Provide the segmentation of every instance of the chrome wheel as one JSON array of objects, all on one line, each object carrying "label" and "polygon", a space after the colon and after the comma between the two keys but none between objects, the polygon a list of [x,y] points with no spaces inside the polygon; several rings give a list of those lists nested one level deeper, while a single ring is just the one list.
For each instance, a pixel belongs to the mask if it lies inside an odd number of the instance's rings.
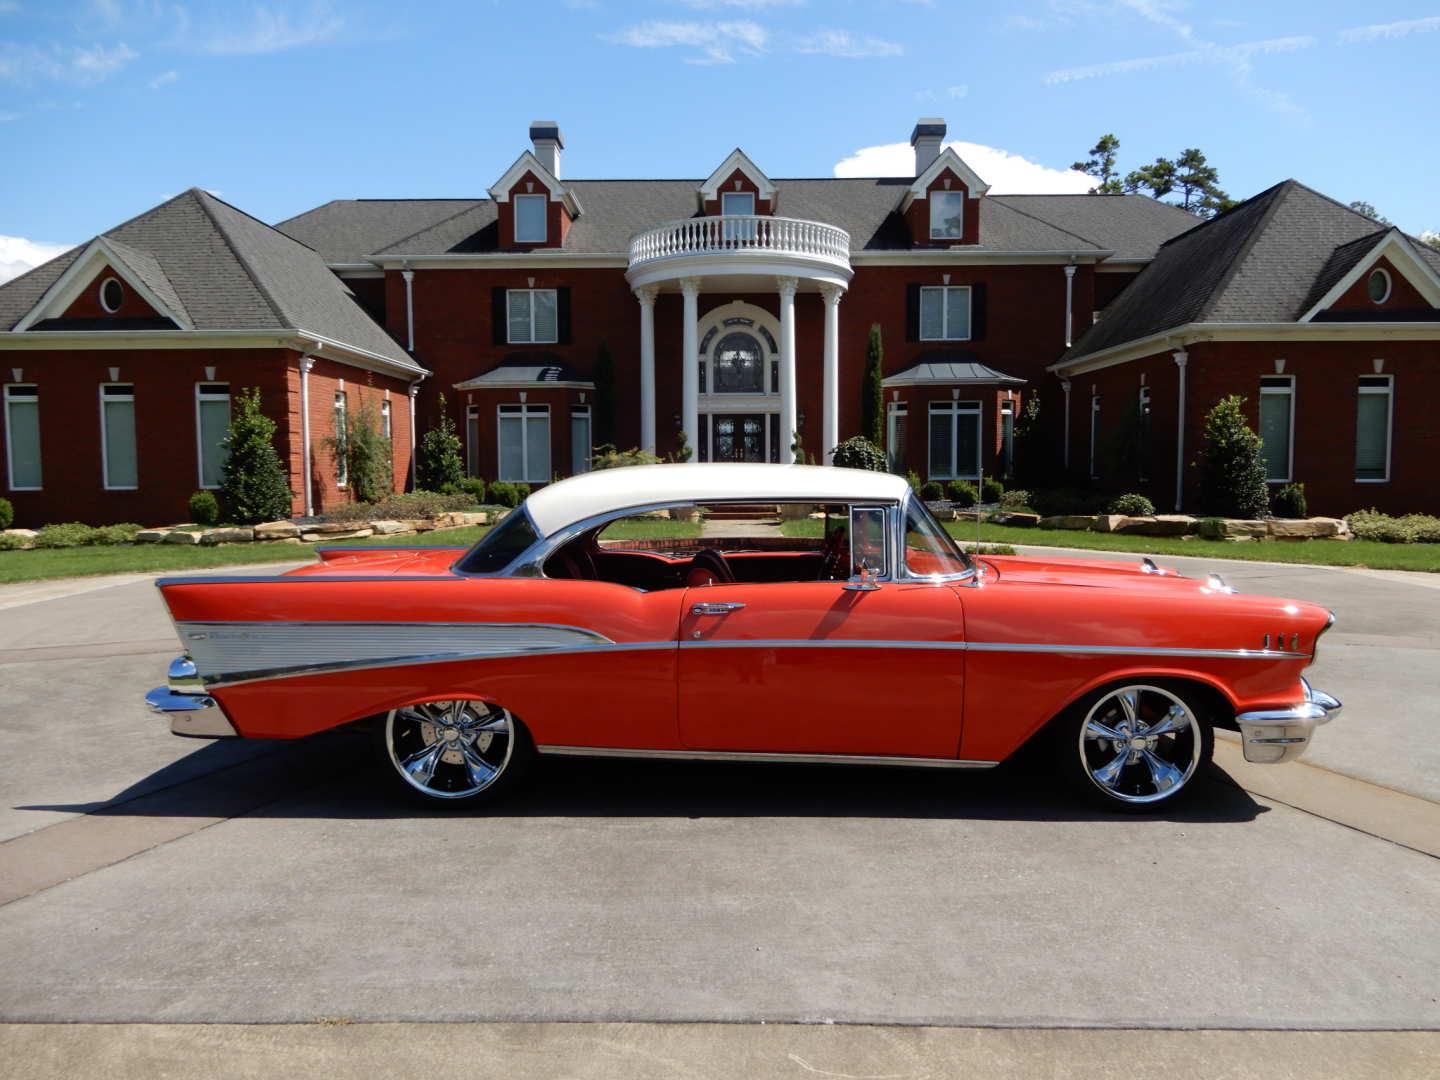
[{"label": "chrome wheel", "polygon": [[416,704],[393,710],[385,718],[382,734],[383,750],[396,775],[417,793],[429,799],[447,801],[471,799],[495,785],[511,765],[519,737],[517,720],[504,708],[473,700],[453,700]]},{"label": "chrome wheel", "polygon": [[1153,685],[1127,685],[1105,692],[1085,713],[1078,735],[1079,764],[1092,785],[1104,797],[1124,804],[1141,805],[1157,803],[1177,796],[1209,754],[1209,728],[1186,700],[1171,690]]}]

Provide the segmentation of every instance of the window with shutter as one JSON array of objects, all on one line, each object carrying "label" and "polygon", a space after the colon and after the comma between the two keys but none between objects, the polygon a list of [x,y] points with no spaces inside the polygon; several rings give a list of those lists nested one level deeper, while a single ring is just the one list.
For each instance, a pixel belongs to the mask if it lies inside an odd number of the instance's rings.
[{"label": "window with shutter", "polygon": [[970,336],[970,321],[971,289],[967,286],[947,286],[943,287],[923,287],[919,289],[919,336],[921,340],[968,340]]},{"label": "window with shutter", "polygon": [[558,339],[558,299],[556,289],[513,289],[507,291],[507,308],[508,342],[513,343],[556,343]]}]

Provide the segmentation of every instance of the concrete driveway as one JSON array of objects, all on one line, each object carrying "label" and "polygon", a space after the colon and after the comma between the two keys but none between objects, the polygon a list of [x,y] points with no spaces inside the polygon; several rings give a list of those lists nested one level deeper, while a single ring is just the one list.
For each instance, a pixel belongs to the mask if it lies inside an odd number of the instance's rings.
[{"label": "concrete driveway", "polygon": [[[1285,766],[1296,793],[1277,798],[1242,789],[1220,770],[1191,810],[1137,821],[1094,814],[1051,791],[1048,776],[1018,767],[962,776],[871,769],[551,761],[521,798],[486,814],[417,812],[380,794],[360,740],[342,733],[293,743],[198,744],[174,738],[140,704],[178,648],[148,580],[0,588],[0,726],[8,751],[0,760],[0,1020],[135,1022],[492,1021],[732,1021],[1054,1028],[1440,1030],[1440,862],[1404,826],[1440,820],[1440,759],[1433,730],[1440,684],[1440,580],[1407,575],[1231,563],[1221,571],[1239,588],[1312,599],[1335,608],[1340,622],[1322,644],[1314,682],[1346,700],[1346,712],[1312,748],[1317,768]],[[1370,818],[1304,806],[1339,783],[1341,802],[1369,802]],[[1172,559],[1186,574],[1214,567]]]}]

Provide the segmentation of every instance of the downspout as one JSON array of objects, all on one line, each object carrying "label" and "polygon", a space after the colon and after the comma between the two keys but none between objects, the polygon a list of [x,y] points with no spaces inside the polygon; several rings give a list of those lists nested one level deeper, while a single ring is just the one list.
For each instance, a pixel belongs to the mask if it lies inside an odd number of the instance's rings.
[{"label": "downspout", "polygon": [[1186,383],[1186,370],[1189,354],[1183,349],[1177,349],[1171,355],[1178,369],[1178,414],[1177,423],[1176,484],[1175,512],[1181,512],[1183,501],[1183,476],[1185,437]]},{"label": "downspout", "polygon": [[320,347],[318,341],[310,344],[300,360],[301,388],[302,460],[302,481],[304,512],[307,517],[314,515],[312,484],[312,453],[310,423],[309,390],[309,375],[316,361],[313,352]]},{"label": "downspout", "polygon": [[1073,263],[1064,267],[1065,281],[1065,311],[1064,344],[1067,349],[1072,346],[1073,326],[1073,284],[1076,267]]},{"label": "downspout", "polygon": [[1065,399],[1064,406],[1063,429],[1063,466],[1068,471],[1070,460],[1071,387],[1073,383],[1068,379],[1062,379],[1061,384]]},{"label": "downspout", "polygon": [[407,268],[402,270],[402,276],[405,283],[406,305],[407,340],[407,351],[413,355],[415,347],[414,326],[413,285],[414,271]]},{"label": "downspout", "polygon": [[411,492],[417,489],[417,465],[416,460],[417,438],[417,409],[418,392],[421,380],[417,379],[409,383],[409,400],[410,404],[409,427],[410,456],[409,469],[409,482]]}]

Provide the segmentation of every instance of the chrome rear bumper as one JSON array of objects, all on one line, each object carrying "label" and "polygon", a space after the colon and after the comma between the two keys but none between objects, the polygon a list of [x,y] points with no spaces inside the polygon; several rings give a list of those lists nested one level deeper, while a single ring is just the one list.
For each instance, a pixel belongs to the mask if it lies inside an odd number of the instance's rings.
[{"label": "chrome rear bumper", "polygon": [[173,661],[169,670],[170,682],[168,686],[156,688],[147,693],[145,700],[150,709],[169,718],[173,734],[189,737],[206,738],[226,738],[239,737],[239,733],[214,698],[204,692],[192,661],[182,656]]},{"label": "chrome rear bumper", "polygon": [[1239,714],[1236,718],[1241,734],[1244,757],[1248,762],[1276,764],[1287,762],[1300,756],[1312,737],[1316,727],[1338,716],[1342,708],[1341,703],[1331,695],[1313,688],[1302,678],[1305,701],[1288,708],[1272,709]]}]

